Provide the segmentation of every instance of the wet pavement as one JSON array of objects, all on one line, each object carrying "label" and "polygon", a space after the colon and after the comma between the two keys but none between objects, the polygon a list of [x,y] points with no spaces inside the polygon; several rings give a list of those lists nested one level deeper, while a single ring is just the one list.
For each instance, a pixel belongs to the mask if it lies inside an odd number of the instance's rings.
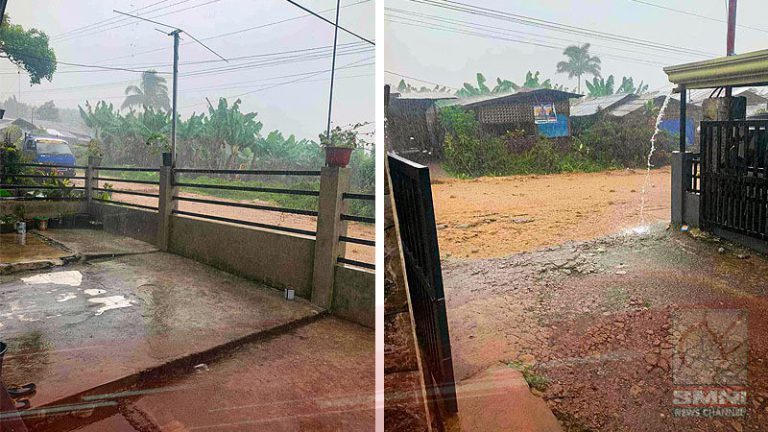
[{"label": "wet pavement", "polygon": [[112,234],[102,230],[88,229],[56,229],[37,233],[73,252],[79,256],[86,259],[101,257],[146,253],[158,251],[159,249],[151,244],[128,237]]},{"label": "wet pavement", "polygon": [[139,391],[151,391],[145,396],[141,396],[134,404],[135,408],[162,430],[182,430],[273,431],[373,431],[375,427],[374,403],[375,385],[375,333],[369,329],[334,318],[329,317],[269,340],[245,346],[227,358],[207,364],[203,368],[180,379],[164,383],[162,387],[145,388]]},{"label": "wet pavement", "polygon": [[36,271],[0,276],[0,335],[9,345],[2,372],[6,384],[36,382],[38,393],[32,400],[33,408],[63,402],[79,401],[78,395],[91,389],[132,380],[163,365],[174,364],[184,368],[184,360],[194,361],[214,353],[224,345],[247,340],[267,331],[314,319],[320,311],[304,300],[286,301],[279,291],[228,274],[188,259],[158,252],[78,263],[50,270]]},{"label": "wet pavement", "polygon": [[58,246],[33,233],[20,234],[14,233],[0,234],[0,266],[8,264],[16,264],[26,262],[46,262],[51,261],[61,263],[63,258],[73,256],[71,250]]},{"label": "wet pavement", "polygon": [[[448,315],[457,380],[468,380],[502,361],[532,365],[532,372],[550,383],[540,394],[568,431],[762,431],[768,423],[768,280],[768,259],[746,249],[699,234],[674,233],[658,225],[645,235],[618,235],[585,242],[577,242],[502,258],[475,260],[444,260],[443,267]],[[742,357],[716,360],[718,367],[731,367],[743,360],[748,373],[746,418],[673,418],[673,392],[681,387],[675,382],[680,352],[680,318],[705,313],[715,317],[722,314],[737,316],[732,325],[745,324],[746,351],[733,350]]]}]

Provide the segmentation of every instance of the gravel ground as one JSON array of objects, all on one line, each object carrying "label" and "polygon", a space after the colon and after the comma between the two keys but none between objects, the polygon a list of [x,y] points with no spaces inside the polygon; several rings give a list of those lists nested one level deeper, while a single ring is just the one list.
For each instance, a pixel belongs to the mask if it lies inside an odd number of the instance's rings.
[{"label": "gravel ground", "polygon": [[[532,373],[549,381],[545,390],[532,390],[544,397],[567,431],[748,431],[768,430],[768,342],[767,338],[768,304],[766,300],[768,260],[749,251],[695,232],[690,234],[673,233],[663,225],[656,225],[646,234],[620,234],[588,241],[574,242],[501,258],[469,260],[447,258],[443,263],[447,306],[457,380],[466,379],[495,364],[512,361],[533,366]],[[725,359],[713,359],[712,353],[704,352],[704,361],[735,371],[747,388],[747,412],[744,418],[673,418],[673,390],[680,390],[686,364],[698,373],[706,369],[706,363],[685,363],[692,345],[685,343],[692,320],[699,319],[706,310],[714,333],[727,335],[732,343]],[[716,382],[739,390],[733,379],[720,381],[709,376],[687,383]]]}]

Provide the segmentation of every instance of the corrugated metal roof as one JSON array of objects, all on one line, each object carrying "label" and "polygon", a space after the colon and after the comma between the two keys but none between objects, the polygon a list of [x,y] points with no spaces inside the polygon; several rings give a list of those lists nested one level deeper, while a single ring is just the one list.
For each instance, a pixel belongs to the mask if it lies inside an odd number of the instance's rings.
[{"label": "corrugated metal roof", "polygon": [[633,94],[620,93],[612,95],[597,97],[589,97],[578,100],[571,105],[570,114],[573,117],[580,117],[593,115],[601,111],[612,108],[617,104],[636,97],[637,96]]},{"label": "corrugated metal roof", "polygon": [[672,66],[663,69],[668,76],[669,81],[679,86],[684,86],[688,89],[699,89],[723,87],[729,86],[738,87],[768,85],[768,49],[753,52],[717,58],[703,61]]},{"label": "corrugated metal roof", "polygon": [[609,114],[617,117],[622,117],[641,108],[650,100],[663,98],[667,95],[659,92],[650,92],[639,95],[635,98],[624,103],[611,110],[610,110]]},{"label": "corrugated metal roof", "polygon": [[439,100],[454,99],[458,99],[457,96],[449,93],[441,92],[412,92],[408,93],[402,93],[394,99],[407,100]]},{"label": "corrugated metal roof", "polygon": [[460,105],[469,108],[475,107],[491,103],[514,103],[540,99],[543,101],[553,101],[583,97],[583,95],[552,89],[522,89],[516,92],[501,94],[493,94],[464,98],[442,102],[439,106],[445,106]]}]

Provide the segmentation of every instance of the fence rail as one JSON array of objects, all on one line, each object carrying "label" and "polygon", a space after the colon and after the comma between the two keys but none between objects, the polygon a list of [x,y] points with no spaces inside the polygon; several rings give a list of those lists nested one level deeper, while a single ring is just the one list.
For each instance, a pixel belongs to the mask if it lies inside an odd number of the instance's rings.
[{"label": "fence rail", "polygon": [[195,217],[205,219],[215,220],[217,221],[249,226],[286,232],[311,236],[315,236],[317,231],[312,231],[276,225],[229,218],[218,216],[199,213],[179,210],[173,210],[172,213],[178,215]]},{"label": "fence rail", "polygon": [[[103,203],[159,212],[162,187],[161,180],[150,180],[128,176],[120,178],[121,173],[161,173],[162,168],[148,167],[84,166],[72,166],[49,164],[16,164],[17,166],[33,168],[60,168],[85,170],[86,174],[65,178],[76,182],[71,186],[2,184],[0,187],[10,190],[69,190],[78,191],[79,196],[55,198],[39,197],[31,194],[11,199],[44,199],[91,200]],[[262,170],[202,169],[185,167],[171,169],[170,185],[178,189],[170,198],[177,203],[192,203],[312,217],[319,217],[318,209],[304,204],[295,206],[311,208],[293,208],[289,206],[273,205],[184,195],[180,192],[186,188],[215,191],[225,191],[248,192],[303,197],[319,198],[321,192],[312,188],[293,189],[280,187],[227,184],[213,184],[192,179],[181,181],[179,177],[185,174],[235,175],[239,176],[320,177],[323,173],[318,170]],[[226,217],[214,210],[207,214],[192,207],[178,208],[171,204],[170,215],[190,217],[315,237],[316,229],[297,228],[236,217]],[[375,240],[346,235],[340,235],[337,242],[375,248]],[[356,214],[340,214],[341,221],[375,225],[375,218]],[[356,192],[344,192],[341,199],[373,202],[376,195]],[[342,256],[337,258],[338,263],[369,269],[375,269],[374,264]],[[159,191],[132,190],[127,186],[120,189],[104,187],[106,183],[127,185],[131,184],[157,186]],[[44,179],[53,177],[32,172],[6,176],[10,178]],[[139,200],[127,200],[129,196],[152,199],[157,201]],[[89,198],[85,192],[90,190],[94,194]]]}]

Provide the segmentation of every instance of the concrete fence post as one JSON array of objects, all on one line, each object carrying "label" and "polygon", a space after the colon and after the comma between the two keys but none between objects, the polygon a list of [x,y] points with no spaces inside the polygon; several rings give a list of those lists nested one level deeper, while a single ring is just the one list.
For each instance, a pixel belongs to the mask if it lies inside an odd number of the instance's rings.
[{"label": "concrete fence post", "polygon": [[92,203],[94,192],[93,188],[98,187],[97,180],[97,171],[93,168],[99,165],[98,158],[89,155],[87,165],[85,171],[85,188],[86,198],[89,205]]},{"label": "concrete fence post", "polygon": [[169,245],[171,217],[173,211],[177,206],[177,201],[172,197],[176,196],[178,187],[174,186],[173,175],[173,168],[169,166],[161,166],[159,173],[158,219],[157,240],[157,245],[160,250],[164,251],[168,251]]},{"label": "concrete fence post", "polygon": [[346,235],[346,221],[342,221],[340,216],[347,209],[342,195],[349,190],[350,180],[350,168],[323,167],[321,173],[317,225],[313,273],[313,286],[311,300],[313,304],[329,310],[333,302],[334,281],[334,275],[338,257],[344,255],[344,244],[338,241],[340,236]]}]

